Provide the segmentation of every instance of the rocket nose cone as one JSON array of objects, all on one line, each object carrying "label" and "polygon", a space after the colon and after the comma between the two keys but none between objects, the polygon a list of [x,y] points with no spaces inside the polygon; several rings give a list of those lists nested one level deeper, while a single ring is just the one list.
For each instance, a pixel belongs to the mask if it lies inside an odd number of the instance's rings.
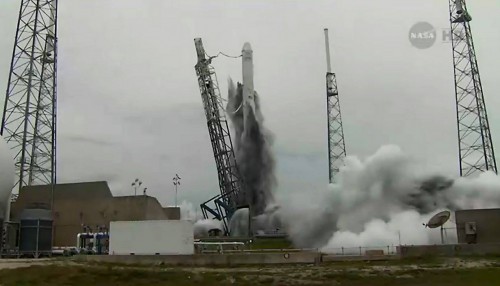
[{"label": "rocket nose cone", "polygon": [[252,49],[250,43],[246,42],[244,45],[242,50],[245,51],[252,51]]}]

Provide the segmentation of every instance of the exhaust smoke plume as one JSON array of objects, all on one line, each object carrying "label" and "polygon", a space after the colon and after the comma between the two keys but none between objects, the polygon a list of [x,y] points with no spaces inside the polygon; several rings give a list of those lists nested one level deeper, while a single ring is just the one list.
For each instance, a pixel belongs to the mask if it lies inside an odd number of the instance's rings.
[{"label": "exhaust smoke plume", "polygon": [[[326,191],[303,194],[287,194],[288,198],[279,201],[282,207],[279,213],[289,235],[296,246],[322,248],[326,251],[330,248],[345,247],[396,245],[400,242],[406,244],[440,243],[439,232],[427,229],[423,226],[433,214],[445,209],[454,210],[470,208],[483,208],[500,207],[500,178],[496,174],[487,172],[474,179],[461,178],[454,180],[438,174],[428,172],[423,166],[419,166],[395,146],[383,146],[374,155],[363,161],[355,157],[346,158],[345,166],[339,175],[339,184],[330,184]],[[455,230],[449,230],[449,236],[454,234]],[[304,200],[309,205],[303,205]]]},{"label": "exhaust smoke plume", "polygon": [[260,110],[259,96],[256,92],[254,93],[255,103],[255,111],[250,107],[245,119],[244,117],[243,94],[242,84],[238,83],[236,88],[233,82],[229,79],[229,85],[227,111],[234,129],[233,144],[237,164],[245,184],[244,195],[248,198],[254,208],[250,211],[254,215],[259,215],[264,213],[268,205],[274,202],[273,190],[277,183],[275,175],[275,161],[271,149],[273,137],[269,130],[266,129],[263,124],[264,119]]}]

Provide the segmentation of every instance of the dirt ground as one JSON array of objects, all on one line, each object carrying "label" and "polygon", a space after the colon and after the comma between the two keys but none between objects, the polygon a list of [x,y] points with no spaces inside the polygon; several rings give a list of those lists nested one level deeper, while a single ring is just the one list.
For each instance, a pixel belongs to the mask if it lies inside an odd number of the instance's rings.
[{"label": "dirt ground", "polygon": [[0,286],[21,285],[49,285],[53,286],[62,285],[88,285],[89,281],[93,285],[135,285],[139,286],[172,285],[180,286],[187,285],[207,286],[214,285],[370,285],[378,286],[403,285],[427,286],[432,285],[468,286],[473,285],[500,285],[500,258],[460,258],[367,262],[339,262],[317,265],[288,265],[232,267],[175,267],[153,266],[136,266],[113,264],[92,264],[78,263],[70,259],[40,260],[0,260]]},{"label": "dirt ground", "polygon": [[26,267],[38,265],[48,265],[54,263],[54,259],[0,259],[0,270],[7,269],[13,269]]}]

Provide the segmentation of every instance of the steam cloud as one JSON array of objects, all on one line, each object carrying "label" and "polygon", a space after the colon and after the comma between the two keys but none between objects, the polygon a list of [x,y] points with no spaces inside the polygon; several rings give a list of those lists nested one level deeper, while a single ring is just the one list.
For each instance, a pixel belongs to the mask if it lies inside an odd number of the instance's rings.
[{"label": "steam cloud", "polygon": [[[280,200],[281,209],[274,215],[279,215],[284,222],[288,233],[296,246],[321,248],[325,251],[338,247],[379,246],[401,244],[416,244],[437,243],[439,239],[439,232],[427,229],[422,226],[433,214],[444,209],[454,210],[470,208],[491,208],[500,206],[500,177],[493,173],[487,172],[474,179],[461,178],[454,180],[428,171],[402,152],[398,146],[383,146],[372,156],[363,161],[355,157],[346,157],[345,166],[339,175],[339,183],[329,185],[327,190],[321,192],[304,194],[287,194],[288,198]],[[303,205],[304,200],[309,205]],[[448,235],[454,235],[452,230]]]},{"label": "steam cloud", "polygon": [[241,175],[245,183],[245,196],[249,198],[253,208],[251,211],[253,215],[259,215],[264,213],[268,205],[274,202],[273,190],[277,183],[275,175],[275,161],[270,147],[273,141],[273,137],[269,130],[266,129],[263,124],[264,119],[260,110],[259,95],[255,91],[255,110],[250,110],[246,120],[246,127],[244,121],[242,101],[243,101],[243,90],[242,86],[239,82],[236,88],[233,82],[229,79],[229,85],[227,111],[234,129],[233,144],[236,160]]},{"label": "steam cloud", "polygon": [[193,226],[194,230],[194,236],[197,237],[207,237],[209,233],[209,231],[213,229],[217,229],[221,230],[223,229],[221,221],[210,219],[201,219],[197,221],[196,221]]},{"label": "steam cloud", "polygon": [[182,220],[186,220],[195,222],[203,218],[202,214],[197,212],[195,206],[190,202],[186,201],[182,201],[179,205],[180,211],[180,217]]}]

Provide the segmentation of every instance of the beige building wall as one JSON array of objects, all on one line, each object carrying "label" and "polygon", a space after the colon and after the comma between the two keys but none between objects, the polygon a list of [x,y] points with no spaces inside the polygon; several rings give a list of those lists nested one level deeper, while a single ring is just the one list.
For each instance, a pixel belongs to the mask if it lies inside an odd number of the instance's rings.
[{"label": "beige building wall", "polygon": [[[54,193],[54,246],[76,246],[76,234],[83,231],[83,225],[90,226],[93,231],[97,231],[97,226],[103,226],[109,229],[109,221],[153,220],[159,220],[168,219],[168,215],[156,198],[143,195],[133,196],[113,197],[109,188],[106,182],[91,182],[89,183],[61,184],[55,186]],[[11,210],[11,221],[17,221],[23,209],[44,205],[50,207],[51,200],[50,197],[51,191],[49,186],[34,186],[23,188],[20,193],[16,202],[12,203]]]},{"label": "beige building wall", "polygon": [[181,218],[180,207],[165,207],[163,209],[168,219],[173,220],[180,220]]},{"label": "beige building wall", "polygon": [[[458,243],[500,243],[500,209],[474,209],[472,210],[463,210],[455,212],[455,218],[457,229]],[[476,235],[466,235],[465,224],[471,222],[476,224]]]}]

